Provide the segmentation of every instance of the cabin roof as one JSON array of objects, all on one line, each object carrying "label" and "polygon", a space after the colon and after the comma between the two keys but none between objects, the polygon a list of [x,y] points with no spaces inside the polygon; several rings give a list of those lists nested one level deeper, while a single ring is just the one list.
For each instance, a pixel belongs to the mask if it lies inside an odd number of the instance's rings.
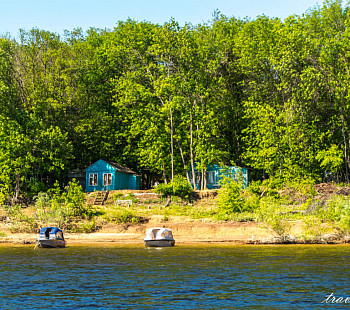
[{"label": "cabin roof", "polygon": [[132,170],[131,169],[121,165],[118,163],[110,161],[105,160],[103,160],[107,163],[117,170],[117,171],[130,174],[138,174]]},{"label": "cabin roof", "polygon": [[[85,172],[91,172],[89,171],[99,172],[112,169],[122,173],[137,175],[137,173],[130,169],[116,162],[101,159],[92,164],[87,168],[86,167]],[[109,169],[108,167],[109,165]]]}]

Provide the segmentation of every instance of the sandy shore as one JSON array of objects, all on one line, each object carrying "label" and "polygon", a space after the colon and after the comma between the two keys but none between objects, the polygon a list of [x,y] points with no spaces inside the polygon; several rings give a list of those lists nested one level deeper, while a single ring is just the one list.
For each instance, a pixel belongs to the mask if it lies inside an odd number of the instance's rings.
[{"label": "sandy shore", "polygon": [[[249,222],[217,223],[198,222],[176,222],[162,223],[156,222],[144,224],[127,226],[111,224],[104,227],[97,232],[91,233],[65,233],[65,238],[68,244],[77,244],[106,242],[143,244],[143,239],[147,229],[153,227],[164,227],[172,229],[175,240],[177,244],[196,243],[222,243],[227,242],[243,244],[258,240],[263,241],[273,237],[268,230],[258,223]],[[16,233],[14,234],[7,232],[5,236],[0,238],[0,243],[30,244],[35,243],[38,236],[37,234]]]},{"label": "sandy shore", "polygon": [[[272,231],[261,223],[253,222],[222,222],[224,223],[197,221],[174,221],[164,222],[153,220],[146,224],[126,225],[109,224],[105,226],[97,232],[91,233],[65,233],[66,245],[73,244],[109,243],[130,244],[143,244],[143,240],[146,230],[152,227],[164,227],[172,229],[176,244],[206,244],[210,243],[217,244],[222,243],[245,244],[256,244],[279,243]],[[35,244],[38,234],[29,234],[19,233],[13,234],[8,232],[6,235],[0,238],[0,243],[15,244]],[[301,225],[295,222],[290,232],[291,240],[298,240],[294,237],[301,236]],[[318,240],[319,243],[348,243],[348,240],[338,240],[332,235]]]}]

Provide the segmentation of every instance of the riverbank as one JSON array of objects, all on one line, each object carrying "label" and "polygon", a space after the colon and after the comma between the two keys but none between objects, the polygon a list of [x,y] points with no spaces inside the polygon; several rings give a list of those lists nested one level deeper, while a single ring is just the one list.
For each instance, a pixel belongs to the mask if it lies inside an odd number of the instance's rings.
[{"label": "riverbank", "polygon": [[[222,243],[241,244],[266,244],[297,243],[301,244],[314,243],[328,243],[332,244],[336,243],[340,244],[345,243],[350,243],[348,239],[339,237],[335,234],[326,234],[316,239],[305,239],[299,238],[302,227],[301,223],[295,222],[291,228],[291,234],[288,239],[282,240],[273,234],[265,224],[256,222],[224,222],[220,223],[214,222],[196,221],[173,219],[166,223],[162,222],[159,218],[153,218],[146,224],[127,225],[123,224],[109,224],[105,226],[97,232],[89,233],[65,233],[65,237],[68,245],[77,244],[106,243],[133,244],[143,244],[143,239],[147,229],[153,227],[166,227],[172,229],[176,244],[204,244],[213,243],[218,244]],[[35,244],[38,235],[31,233],[15,233],[7,232],[0,239],[0,243],[17,244]]]},{"label": "riverbank", "polygon": [[[267,240],[270,236],[268,231],[262,227],[259,223],[251,222],[242,223],[238,222],[220,223],[209,223],[198,221],[184,221],[182,222],[177,219],[170,220],[169,222],[165,223],[158,219],[153,218],[146,224],[124,225],[126,224],[107,224],[97,232],[89,233],[65,233],[65,237],[68,243],[116,242],[119,243],[143,243],[144,236],[147,229],[153,227],[166,227],[172,229],[174,237],[177,243],[201,243],[216,242],[249,243],[255,240]],[[38,234],[26,233],[16,233],[6,232],[4,237],[0,238],[0,242],[5,243],[17,243],[21,244],[30,243],[35,243]]]},{"label": "riverbank", "polygon": [[[95,204],[96,193],[86,193],[78,209],[70,209],[72,204],[65,204],[44,196],[33,204],[26,206],[3,206],[0,210],[0,243],[28,244],[35,243],[40,227],[57,226],[63,229],[68,243],[89,243],[96,242],[137,243],[142,244],[146,230],[152,227],[166,227],[172,229],[177,243],[235,243],[240,244],[321,243],[348,243],[349,239],[345,237],[349,235],[350,213],[346,210],[350,209],[350,188],[331,184],[318,184],[304,192],[293,188],[284,188],[280,190],[263,189],[260,194],[246,190],[241,195],[241,200],[245,202],[245,209],[237,213],[218,205],[219,190],[196,191],[188,201],[173,196],[171,202],[151,191],[111,191],[103,204]],[[71,215],[77,210],[82,210],[81,215]]]}]

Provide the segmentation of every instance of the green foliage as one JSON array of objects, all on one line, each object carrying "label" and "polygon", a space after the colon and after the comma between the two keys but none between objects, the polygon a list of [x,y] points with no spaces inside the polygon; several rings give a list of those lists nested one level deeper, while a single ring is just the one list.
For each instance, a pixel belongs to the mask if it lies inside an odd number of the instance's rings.
[{"label": "green foliage", "polygon": [[261,181],[251,181],[249,184],[247,189],[249,193],[259,195],[261,195],[262,192],[261,187]]},{"label": "green foliage", "polygon": [[302,236],[301,236],[305,241],[309,241],[320,240],[325,233],[327,232],[327,228],[324,224],[322,219],[318,216],[304,216],[302,220],[303,224]]},{"label": "green foliage", "polygon": [[[283,189],[285,190],[289,190],[293,191],[296,195],[301,196],[308,200],[310,200],[315,196],[317,195],[317,192],[315,188],[315,180],[312,178],[305,177],[303,178],[295,178],[295,179],[291,181],[287,181]],[[295,199],[297,197],[291,197],[291,199]]]},{"label": "green foliage", "polygon": [[322,150],[316,155],[316,159],[319,161],[321,166],[325,171],[330,172],[336,173],[343,164],[344,160],[343,151],[339,149],[340,148],[336,145],[332,144],[328,150]]},{"label": "green foliage", "polygon": [[259,220],[263,222],[267,225],[267,228],[271,230],[271,232],[283,242],[288,241],[291,227],[291,223],[285,214],[283,214],[283,209],[281,204],[276,198],[272,197],[266,197],[260,201],[260,207],[258,210]]},{"label": "green foliage", "polygon": [[220,182],[221,186],[217,200],[218,204],[219,213],[228,215],[233,213],[251,211],[258,207],[259,203],[259,197],[255,194],[249,194],[249,189],[245,192],[243,189],[243,179],[241,175],[233,172],[232,170],[227,167],[224,167],[221,172],[221,178]]},{"label": "green foliage", "polygon": [[35,205],[36,207],[41,208],[48,208],[50,205],[50,198],[48,194],[44,192],[39,192],[37,196],[34,197]]},{"label": "green foliage", "polygon": [[131,210],[124,208],[117,208],[119,209],[112,210],[107,214],[102,217],[109,222],[113,222],[119,224],[124,224],[128,223],[135,224],[140,222],[142,218],[134,214]]},{"label": "green foliage", "polygon": [[126,195],[125,198],[127,200],[131,200],[133,204],[134,204],[138,202],[138,198],[137,197],[136,198],[134,194],[130,193]]},{"label": "green foliage", "polygon": [[187,179],[181,176],[177,175],[178,176],[175,176],[173,181],[167,184],[163,183],[159,184],[155,189],[156,194],[160,194],[165,197],[176,196],[180,197],[183,199],[189,199],[190,194],[194,191],[188,182]]},{"label": "green foliage", "polygon": [[55,225],[62,228],[70,228],[70,223],[74,218],[81,217],[92,217],[92,211],[88,207],[84,205],[85,195],[80,185],[73,179],[62,191],[57,181],[54,185],[47,193],[40,193],[36,196],[37,216],[38,221],[42,226],[47,225]]},{"label": "green foliage", "polygon": [[88,215],[89,211],[85,208],[84,204],[85,198],[85,194],[82,188],[74,178],[64,189],[64,191],[61,191],[60,187],[58,182],[56,182],[54,187],[49,190],[49,194],[51,197],[51,203],[57,206],[60,205],[67,210],[70,216],[81,216]]},{"label": "green foliage", "polygon": [[79,184],[74,178],[65,188],[65,192],[62,193],[62,197],[64,200],[65,205],[71,210],[71,214],[74,216],[79,216],[86,215],[87,211],[84,205],[85,198],[85,194],[82,188]]},{"label": "green foliage", "polygon": [[328,219],[334,221],[335,227],[339,230],[340,234],[345,235],[349,235],[350,233],[350,199],[347,197],[340,196],[336,196],[331,200],[330,200],[325,211],[324,216]]},{"label": "green foliage", "polygon": [[[262,15],[252,20],[230,18],[216,13],[211,22],[199,25],[180,25],[173,19],[163,25],[128,20],[119,22],[113,30],[90,29],[86,34],[80,29],[65,32],[64,36],[38,29],[21,30],[18,41],[0,38],[0,202],[16,203],[22,194],[36,195],[52,187],[55,180],[63,184],[70,169],[86,169],[86,164],[102,157],[120,162],[131,168],[146,171],[147,180],[168,179],[177,174],[183,175],[196,163],[203,174],[208,164],[233,161],[257,170],[263,177],[280,184],[261,185],[261,194],[273,196],[284,182],[308,177],[317,181],[323,171],[335,173],[346,182],[350,180],[348,162],[350,109],[349,105],[350,67],[348,52],[350,37],[349,5],[334,0],[309,10],[301,16],[291,16],[283,21]],[[174,188],[182,182],[178,182],[171,189],[162,184],[159,189],[166,195],[187,195],[187,188]],[[73,207],[79,215],[78,202],[72,201]]]},{"label": "green foliage", "polygon": [[236,212],[242,212],[244,208],[244,200],[241,194],[241,187],[238,183],[234,181],[232,181],[225,183],[224,181],[222,187],[219,192],[218,199],[217,197],[218,203],[218,207],[220,211],[220,213],[230,214]]},{"label": "green foliage", "polygon": [[32,233],[37,232],[39,226],[38,223],[34,218],[27,215],[22,212],[22,208],[18,205],[13,205],[15,206],[11,206],[7,209],[9,221],[9,230],[13,233]]},{"label": "green foliage", "polygon": [[96,223],[94,218],[91,219],[91,220],[83,222],[77,223],[79,224],[73,225],[70,229],[70,231],[74,233],[90,233],[95,232],[97,228]]},{"label": "green foliage", "polygon": [[163,196],[164,197],[168,197],[172,195],[173,195],[173,190],[171,185],[169,184],[164,183],[160,183],[154,190],[154,192]]},{"label": "green foliage", "polygon": [[113,194],[109,196],[112,200],[112,201],[116,202],[114,201],[121,200],[123,196],[123,195],[122,193],[113,193]]},{"label": "green foliage", "polygon": [[173,180],[170,184],[172,187],[172,195],[187,199],[189,198],[189,196],[193,191],[192,187],[190,185],[185,177],[178,175],[176,176],[175,176]]}]

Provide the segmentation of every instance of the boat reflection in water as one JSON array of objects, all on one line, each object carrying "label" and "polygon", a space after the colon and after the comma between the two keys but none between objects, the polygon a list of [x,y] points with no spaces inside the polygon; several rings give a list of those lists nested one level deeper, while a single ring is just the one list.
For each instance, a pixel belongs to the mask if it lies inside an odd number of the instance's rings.
[{"label": "boat reflection in water", "polygon": [[66,244],[62,230],[56,227],[43,227],[40,232],[39,237],[37,240],[37,246],[43,248],[50,248],[65,247]]},{"label": "boat reflection in water", "polygon": [[170,247],[175,245],[175,241],[173,237],[172,232],[170,229],[164,228],[152,228],[148,230],[147,229],[146,235],[144,239],[145,245],[149,247]]}]

